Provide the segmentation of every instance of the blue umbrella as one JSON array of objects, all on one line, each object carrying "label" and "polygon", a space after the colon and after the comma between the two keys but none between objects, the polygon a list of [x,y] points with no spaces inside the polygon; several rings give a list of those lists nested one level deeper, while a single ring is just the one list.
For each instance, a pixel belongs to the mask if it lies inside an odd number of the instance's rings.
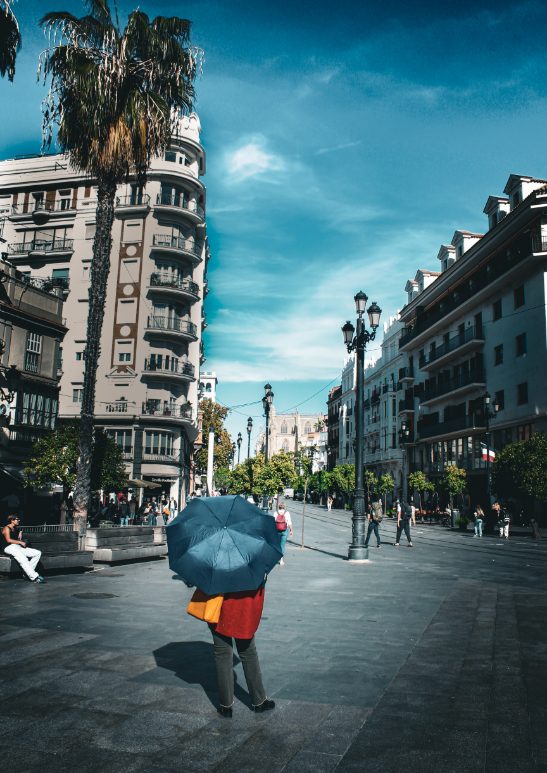
[{"label": "blue umbrella", "polygon": [[263,581],[265,576],[281,560],[280,537],[273,518],[238,495],[217,497],[195,498],[166,528],[170,568],[191,585],[195,585],[208,595],[257,589]]}]

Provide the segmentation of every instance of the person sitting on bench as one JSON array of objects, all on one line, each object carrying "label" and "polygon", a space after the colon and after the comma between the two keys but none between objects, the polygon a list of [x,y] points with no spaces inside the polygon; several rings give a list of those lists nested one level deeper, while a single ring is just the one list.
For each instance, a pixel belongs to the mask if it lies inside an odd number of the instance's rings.
[{"label": "person sitting on bench", "polygon": [[12,557],[18,562],[26,576],[31,582],[38,583],[46,583],[45,579],[36,572],[36,567],[41,557],[41,551],[28,547],[26,542],[22,539],[23,535],[20,529],[20,519],[18,515],[13,514],[8,516],[7,523],[1,530],[3,552]]}]

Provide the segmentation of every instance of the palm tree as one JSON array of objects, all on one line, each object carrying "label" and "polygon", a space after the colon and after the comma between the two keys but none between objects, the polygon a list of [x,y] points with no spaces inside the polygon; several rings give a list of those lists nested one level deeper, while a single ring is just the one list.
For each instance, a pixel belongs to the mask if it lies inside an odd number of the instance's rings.
[{"label": "palm tree", "polygon": [[10,0],[0,0],[0,74],[3,78],[7,73],[9,81],[14,81],[16,55],[21,46],[21,37],[17,20],[11,8]]},{"label": "palm tree", "polygon": [[171,137],[173,116],[191,111],[194,94],[193,83],[197,70],[199,52],[189,43],[190,21],[175,17],[157,17],[152,21],[138,9],[130,14],[125,28],[121,30],[116,7],[114,20],[107,0],[84,0],[89,14],[80,19],[67,12],[50,12],[42,18],[41,25],[49,34],[50,46],[41,54],[38,72],[51,84],[44,106],[44,147],[52,143],[54,126],[58,126],[57,142],[73,167],[95,179],[97,186],[96,233],[94,238],[90,282],[79,448],[79,464],[74,496],[76,529],[84,527],[91,493],[90,487],[96,376],[110,262],[116,186],[134,174],[139,185],[144,185],[152,157],[163,152]]}]

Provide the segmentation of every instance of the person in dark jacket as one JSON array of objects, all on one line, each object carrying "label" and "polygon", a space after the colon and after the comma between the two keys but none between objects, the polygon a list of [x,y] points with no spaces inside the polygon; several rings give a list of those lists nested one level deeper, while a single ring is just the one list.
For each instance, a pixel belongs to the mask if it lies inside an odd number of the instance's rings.
[{"label": "person in dark jacket", "polygon": [[410,522],[412,514],[412,510],[410,505],[407,501],[404,501],[399,513],[398,511],[397,529],[395,546],[399,547],[400,543],[400,539],[403,529],[405,532],[409,547],[413,547],[410,534]]},{"label": "person in dark jacket", "polygon": [[275,702],[267,698],[263,683],[254,637],[260,623],[264,602],[265,588],[263,584],[259,589],[225,594],[218,623],[209,625],[212,634],[220,704],[216,711],[223,717],[231,719],[234,695],[233,652],[233,640],[235,640],[237,651],[242,664],[252,704],[252,710],[259,713],[275,708]]}]

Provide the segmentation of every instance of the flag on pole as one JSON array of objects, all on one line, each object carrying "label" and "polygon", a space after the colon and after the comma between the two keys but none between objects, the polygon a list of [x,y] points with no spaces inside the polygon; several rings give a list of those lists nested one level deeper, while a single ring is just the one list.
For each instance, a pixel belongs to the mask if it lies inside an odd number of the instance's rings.
[{"label": "flag on pole", "polygon": [[495,461],[496,455],[495,450],[488,448],[486,444],[481,442],[481,453],[483,461],[489,460],[491,462]]}]

